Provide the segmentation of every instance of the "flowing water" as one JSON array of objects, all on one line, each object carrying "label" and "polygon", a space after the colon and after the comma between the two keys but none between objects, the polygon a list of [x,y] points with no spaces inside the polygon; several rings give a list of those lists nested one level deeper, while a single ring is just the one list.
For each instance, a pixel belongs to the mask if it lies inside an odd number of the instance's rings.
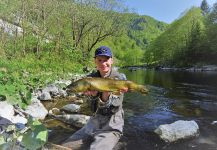
[{"label": "flowing water", "polygon": [[[192,72],[170,71],[139,70],[133,71],[125,70],[121,70],[121,72],[125,73],[128,80],[132,80],[139,84],[144,84],[149,88],[150,92],[147,96],[144,96],[139,93],[126,93],[124,99],[125,121],[124,134],[120,141],[121,144],[120,149],[134,150],[161,150],[165,149],[172,150],[217,150],[217,124],[212,124],[213,121],[217,121],[217,72]],[[172,123],[178,120],[194,120],[198,123],[200,132],[199,137],[180,141],[170,144],[164,142],[153,132],[159,125],[164,124]],[[70,135],[77,129],[67,130],[62,130],[60,127],[49,140],[55,142],[55,139],[59,139]]]},{"label": "flowing water", "polygon": [[[217,124],[212,124],[212,122],[217,120],[217,72],[192,72],[170,71],[139,70],[134,71],[123,70],[128,79],[147,86],[149,88],[150,92],[148,96],[144,96],[138,93],[126,93],[124,102],[125,116],[125,129],[123,141],[125,142],[125,149],[139,149],[143,150],[162,149],[166,149],[183,150],[187,149],[191,150],[198,149],[202,150],[213,149],[217,150]],[[198,123],[200,130],[200,136],[196,138],[181,141],[171,144],[163,143],[153,132],[159,125],[164,124],[171,123],[178,120],[194,120]]]}]

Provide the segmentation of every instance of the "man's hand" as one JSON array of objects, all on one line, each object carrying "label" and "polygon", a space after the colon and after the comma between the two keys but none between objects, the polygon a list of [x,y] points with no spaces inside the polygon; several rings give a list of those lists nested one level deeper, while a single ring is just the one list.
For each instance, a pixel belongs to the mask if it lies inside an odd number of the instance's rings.
[{"label": "man's hand", "polygon": [[83,93],[84,95],[91,96],[97,96],[98,92],[99,91],[87,91]]},{"label": "man's hand", "polygon": [[125,93],[128,92],[128,88],[126,87],[120,90],[121,93]]},{"label": "man's hand", "polygon": [[[102,101],[106,102],[108,99],[111,93],[112,92],[103,92],[102,95],[101,100],[102,98]],[[98,92],[99,91],[87,91],[83,93],[84,95],[91,96],[97,96]],[[120,94],[123,93],[124,93],[128,92],[128,88],[127,87],[120,90]]]}]

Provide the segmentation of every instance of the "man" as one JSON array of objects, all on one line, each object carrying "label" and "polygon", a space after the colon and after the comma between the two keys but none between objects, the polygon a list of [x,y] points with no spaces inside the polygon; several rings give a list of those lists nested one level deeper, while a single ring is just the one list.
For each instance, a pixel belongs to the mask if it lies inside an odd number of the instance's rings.
[{"label": "man", "polygon": [[[65,146],[74,149],[78,149],[103,150],[112,150],[119,140],[122,134],[124,122],[123,114],[124,114],[122,107],[123,95],[124,92],[127,92],[128,89],[123,89],[120,91],[120,95],[115,95],[109,92],[87,91],[83,94],[91,96],[91,107],[94,113],[94,114],[85,126],[72,135],[71,137],[64,142],[63,146]],[[112,67],[113,62],[112,53],[109,47],[103,46],[96,49],[94,59],[97,71],[97,72],[93,73],[88,76],[93,77],[111,78],[125,80],[126,78],[124,74],[120,74],[114,69]],[[90,145],[88,148],[84,145],[90,141]]]}]

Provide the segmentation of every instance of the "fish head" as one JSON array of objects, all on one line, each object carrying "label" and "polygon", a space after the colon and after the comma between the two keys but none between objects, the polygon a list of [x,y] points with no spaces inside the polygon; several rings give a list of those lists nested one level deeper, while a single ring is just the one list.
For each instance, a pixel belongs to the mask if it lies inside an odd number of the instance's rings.
[{"label": "fish head", "polygon": [[147,95],[149,91],[145,86],[141,85],[140,84],[140,88],[139,88],[141,93],[144,95]]},{"label": "fish head", "polygon": [[73,92],[74,93],[87,91],[89,87],[88,87],[87,83],[82,80],[78,80],[78,81],[73,82],[69,85],[66,87],[66,92],[69,93]]}]

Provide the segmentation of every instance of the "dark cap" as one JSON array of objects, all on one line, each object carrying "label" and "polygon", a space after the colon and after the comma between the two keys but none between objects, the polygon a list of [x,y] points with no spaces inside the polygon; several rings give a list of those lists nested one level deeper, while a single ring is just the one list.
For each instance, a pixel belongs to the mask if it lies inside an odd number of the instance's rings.
[{"label": "dark cap", "polygon": [[94,58],[97,56],[103,56],[112,57],[112,53],[110,48],[105,46],[102,46],[100,47],[95,50],[95,54]]}]

